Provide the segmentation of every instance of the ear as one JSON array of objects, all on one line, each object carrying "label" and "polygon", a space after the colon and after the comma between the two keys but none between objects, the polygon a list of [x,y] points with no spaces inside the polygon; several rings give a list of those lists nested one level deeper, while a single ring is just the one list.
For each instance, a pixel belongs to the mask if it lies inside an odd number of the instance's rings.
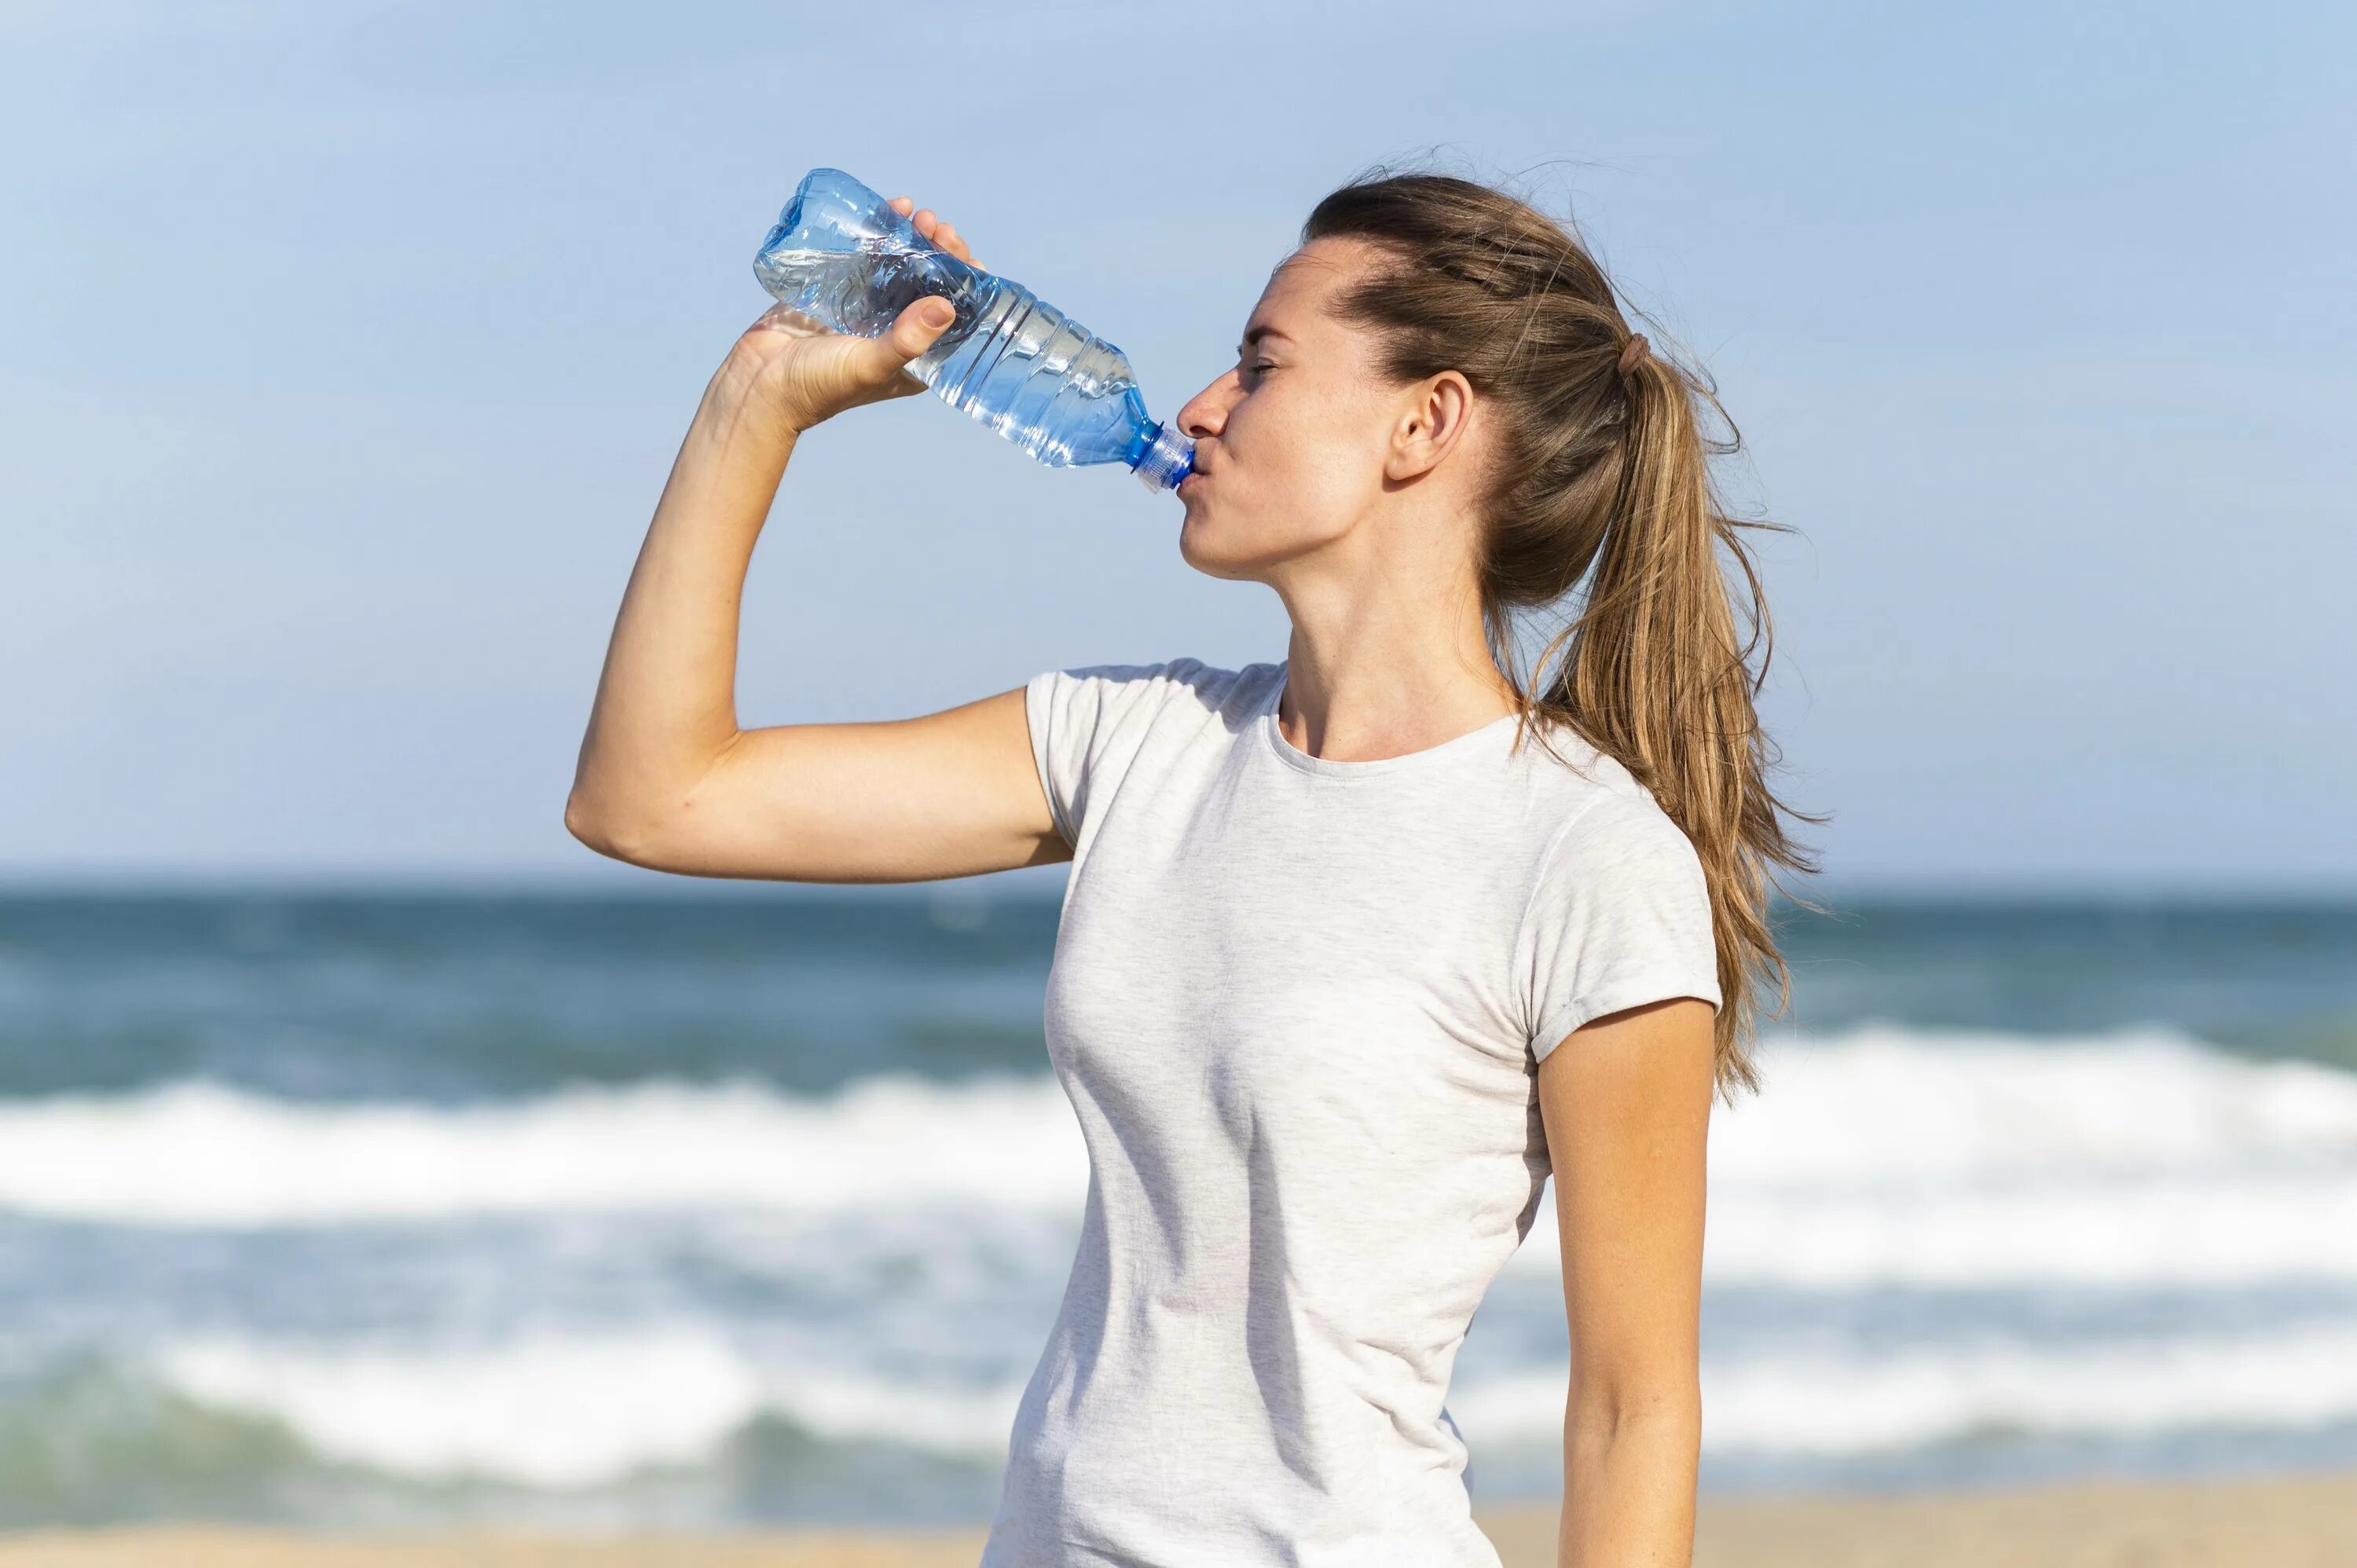
[{"label": "ear", "polygon": [[1444,371],[1406,389],[1386,456],[1383,477],[1390,481],[1407,481],[1436,469],[1463,438],[1473,410],[1473,392],[1467,378],[1459,371]]}]

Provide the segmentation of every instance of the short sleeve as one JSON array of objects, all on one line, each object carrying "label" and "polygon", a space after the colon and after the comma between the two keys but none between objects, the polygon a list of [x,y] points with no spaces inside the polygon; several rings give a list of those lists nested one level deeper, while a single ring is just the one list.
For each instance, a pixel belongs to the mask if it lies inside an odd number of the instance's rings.
[{"label": "short sleeve", "polygon": [[1089,814],[1092,789],[1125,764],[1175,679],[1200,666],[1189,659],[1149,665],[1101,665],[1045,671],[1032,678],[1026,686],[1026,711],[1035,763],[1058,830],[1068,843],[1077,846]]},{"label": "short sleeve", "polygon": [[1651,1002],[1689,995],[1720,1006],[1716,946],[1706,881],[1699,857],[1684,832],[1651,800],[1611,793],[1585,808],[1557,833],[1535,879],[1517,950],[1525,979],[1534,1060],[1543,1060],[1565,1037],[1593,1019]]}]

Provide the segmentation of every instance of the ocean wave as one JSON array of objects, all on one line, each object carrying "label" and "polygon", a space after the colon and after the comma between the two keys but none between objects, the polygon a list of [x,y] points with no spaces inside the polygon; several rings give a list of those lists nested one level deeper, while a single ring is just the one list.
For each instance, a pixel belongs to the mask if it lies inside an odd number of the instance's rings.
[{"label": "ocean wave", "polygon": [[1878,1025],[1819,1041],[1772,1036],[1762,1044],[1763,1092],[1713,1118],[1712,1176],[1742,1185],[1943,1179],[2029,1179],[2049,1175],[2140,1174],[2297,1157],[2357,1160],[2357,1072],[2304,1060],[2255,1060],[2225,1053],[2174,1029],[2145,1028],[2096,1036],[2040,1038],[1977,1032],[1934,1032]]},{"label": "ocean wave", "polygon": [[646,1469],[694,1464],[759,1416],[786,1417],[802,1430],[833,1441],[873,1439],[971,1455],[1002,1455],[1022,1384],[966,1391],[832,1368],[762,1366],[719,1335],[674,1326],[645,1331],[533,1337],[486,1348],[435,1351],[291,1348],[230,1339],[188,1340],[163,1349],[154,1363],[166,1384],[197,1403],[281,1422],[319,1455],[421,1480],[471,1475],[558,1489],[609,1483]]},{"label": "ocean wave", "polygon": [[[1860,1184],[1841,1191],[1792,1192],[1714,1180],[1706,1241],[1706,1276],[1717,1285],[1757,1284],[1826,1290],[1876,1287],[2007,1289],[2072,1285],[2143,1289],[2357,1281],[2357,1165],[2291,1161],[2277,1169],[2190,1171],[2112,1178],[1992,1181],[1985,1185]],[[1512,1266],[1552,1273],[1560,1269],[1555,1232],[1536,1230]]]},{"label": "ocean wave", "polygon": [[[2244,1060],[2165,1030],[2057,1040],[1868,1027],[1827,1039],[1772,1038],[1764,1049],[1767,1091],[1714,1116],[1706,1269],[1713,1283],[1807,1286],[2205,1283],[2357,1276],[2357,1075],[2308,1062]],[[896,1076],[864,1079],[834,1096],[802,1098],[750,1084],[577,1089],[532,1101],[455,1107],[283,1101],[199,1081],[124,1095],[0,1101],[0,1207],[52,1219],[148,1227],[255,1229],[598,1212],[753,1211],[841,1218],[963,1208],[1077,1221],[1088,1180],[1085,1153],[1064,1095],[1051,1079],[992,1079],[952,1085]],[[1544,1210],[1512,1269],[1558,1268],[1553,1217]]]},{"label": "ocean wave", "polygon": [[[339,1532],[493,1526],[580,1530],[729,1529],[767,1522],[948,1523],[988,1516],[1003,1450],[986,1455],[941,1454],[897,1441],[832,1442],[767,1409],[724,1431],[709,1423],[712,1385],[619,1389],[583,1352],[619,1349],[627,1369],[694,1372],[694,1344],[517,1344],[522,1366],[549,1369],[569,1360],[592,1388],[640,1402],[608,1409],[550,1383],[511,1380],[507,1390],[595,1421],[613,1465],[526,1422],[509,1420],[490,1436],[457,1434],[381,1399],[322,1423],[310,1399],[285,1399],[284,1378],[321,1371],[319,1354],[225,1343],[179,1348],[190,1380],[231,1382],[221,1400],[192,1392],[148,1359],[87,1353],[0,1392],[0,1514],[13,1529],[205,1520],[265,1523]],[[486,1370],[481,1359],[424,1355],[408,1363],[440,1401],[468,1402],[446,1379]],[[370,1392],[369,1369],[401,1369],[399,1359],[378,1356],[336,1369],[347,1388]],[[649,1436],[634,1440],[615,1432],[615,1408],[647,1423]],[[500,1414],[496,1403],[473,1396],[469,1418]]]},{"label": "ocean wave", "polygon": [[[305,1348],[232,1340],[180,1343],[155,1362],[164,1384],[198,1406],[282,1426],[328,1459],[424,1482],[472,1477],[557,1490],[610,1485],[644,1472],[704,1465],[755,1421],[777,1420],[831,1442],[877,1441],[994,1464],[1001,1460],[1022,1389],[1019,1381],[964,1390],[836,1369],[767,1365],[712,1331],[679,1325],[635,1333],[538,1337],[464,1352]],[[2174,1431],[2306,1429],[2357,1421],[2357,1322],[2266,1335],[2183,1333],[2070,1348],[2000,1341],[1881,1353],[1868,1346],[1704,1360],[1705,1452],[1716,1455],[1859,1455],[2001,1437],[2151,1436]],[[1476,1450],[1543,1447],[1558,1442],[1569,1368],[1554,1363],[1457,1382],[1448,1409]]]},{"label": "ocean wave", "polygon": [[[2103,1345],[2045,1346],[1994,1341],[1878,1355],[1868,1347],[1703,1363],[1704,1449],[1714,1454],[1856,1455],[2001,1437],[2140,1436],[2200,1430],[2262,1431],[2319,1428],[2357,1421],[2357,1321],[2287,1333],[2122,1337]],[[1536,1446],[1559,1441],[1569,1368],[1558,1366],[1459,1386],[1448,1404],[1470,1441]]]},{"label": "ocean wave", "polygon": [[525,1102],[438,1108],[404,1104],[317,1104],[281,1101],[199,1081],[123,1095],[0,1102],[0,1205],[37,1216],[159,1226],[243,1228],[521,1213],[739,1208],[824,1211],[977,1200],[1011,1208],[1071,1208],[1086,1185],[1086,1155],[1065,1098],[1052,1079],[997,1079],[951,1086],[899,1076],[864,1079],[834,1097],[802,1099],[751,1084],[576,1089]]}]

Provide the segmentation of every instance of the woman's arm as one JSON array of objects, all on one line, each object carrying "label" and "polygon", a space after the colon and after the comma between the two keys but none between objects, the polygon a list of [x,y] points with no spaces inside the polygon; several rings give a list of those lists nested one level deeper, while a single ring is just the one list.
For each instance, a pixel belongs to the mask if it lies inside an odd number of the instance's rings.
[{"label": "woman's arm", "polygon": [[1673,998],[1598,1018],[1568,1036],[1539,1064],[1538,1092],[1554,1172],[1573,1369],[1566,1418],[1566,1481],[1558,1540],[1558,1568],[1685,1568],[1691,1558],[1701,1417],[1698,1380],[1698,1337],[1707,1125],[1714,1089],[1713,1010],[1700,998]]},{"label": "woman's arm", "polygon": [[[913,303],[879,340],[836,336],[773,310],[740,338],[709,383],[675,461],[620,606],[565,813],[567,829],[599,853],[656,869],[710,876],[841,882],[901,881],[961,875],[1069,858],[1036,775],[1020,688],[923,717],[885,722],[737,728],[735,689],[739,601],[750,556],[798,438],[813,425],[850,407],[924,390],[903,368],[948,325],[946,301]],[[953,230],[925,210],[913,215],[920,231],[960,257],[969,254]]]}]

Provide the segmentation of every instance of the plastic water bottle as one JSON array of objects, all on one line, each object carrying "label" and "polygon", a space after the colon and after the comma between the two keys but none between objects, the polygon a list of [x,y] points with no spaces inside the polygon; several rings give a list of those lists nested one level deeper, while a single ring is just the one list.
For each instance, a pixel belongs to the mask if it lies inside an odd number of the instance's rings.
[{"label": "plastic water bottle", "polygon": [[1173,489],[1191,471],[1193,441],[1149,418],[1126,356],[1016,283],[980,270],[933,245],[877,194],[839,169],[816,168],[806,176],[758,252],[753,267],[762,285],[781,303],[838,332],[873,338],[883,335],[902,309],[929,294],[948,298],[956,311],[953,322],[908,369],[939,395],[1051,467],[1124,462],[1153,490]]}]

